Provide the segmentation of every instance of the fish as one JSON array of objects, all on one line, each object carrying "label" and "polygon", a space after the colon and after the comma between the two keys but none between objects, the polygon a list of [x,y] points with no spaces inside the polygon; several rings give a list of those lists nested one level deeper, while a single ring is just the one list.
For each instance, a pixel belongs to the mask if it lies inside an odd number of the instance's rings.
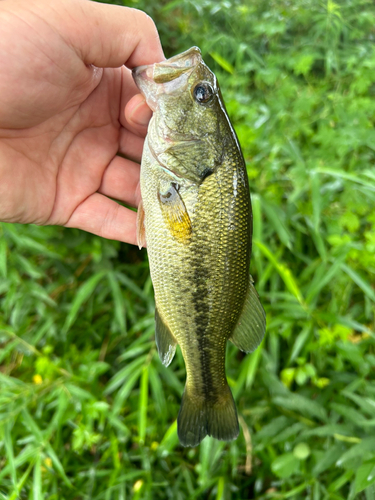
[{"label": "fish", "polygon": [[207,435],[220,440],[229,441],[237,438],[239,433],[237,410],[225,373],[225,360],[227,339],[245,353],[254,351],[264,336],[266,323],[265,314],[249,272],[252,238],[252,212],[246,166],[236,134],[228,117],[216,76],[204,62],[199,47],[194,47],[163,62],[134,68],[132,72],[135,82],[153,113],[148,128],[142,156],[140,178],[141,197],[137,217],[137,239],[140,249],[146,244],[155,299],[155,339],[160,360],[167,367],[171,362],[179,344],[186,367],[186,383],[177,420],[178,437],[182,446],[196,447]]}]

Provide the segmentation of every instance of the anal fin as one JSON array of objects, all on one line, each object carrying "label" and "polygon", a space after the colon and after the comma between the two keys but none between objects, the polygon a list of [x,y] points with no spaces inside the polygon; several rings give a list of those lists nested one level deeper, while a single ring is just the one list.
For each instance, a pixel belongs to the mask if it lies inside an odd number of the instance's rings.
[{"label": "anal fin", "polygon": [[259,297],[254,287],[252,278],[250,275],[248,288],[242,311],[232,335],[229,339],[233,344],[241,350],[247,353],[254,351],[259,345],[264,337],[266,326],[266,321],[265,312],[260,302]]},{"label": "anal fin", "polygon": [[159,356],[161,361],[163,365],[168,366],[171,362],[174,356],[176,348],[177,342],[167,326],[162,319],[156,307],[155,309],[155,334],[157,347]]}]

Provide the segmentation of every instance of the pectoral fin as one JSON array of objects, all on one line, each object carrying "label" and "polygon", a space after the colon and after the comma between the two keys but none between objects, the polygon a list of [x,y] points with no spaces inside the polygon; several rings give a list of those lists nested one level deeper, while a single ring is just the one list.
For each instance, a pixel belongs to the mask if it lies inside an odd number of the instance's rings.
[{"label": "pectoral fin", "polygon": [[155,330],[156,342],[160,359],[164,366],[168,366],[171,362],[174,356],[176,348],[177,342],[167,326],[163,321],[156,307],[155,312]]},{"label": "pectoral fin", "polygon": [[164,220],[174,238],[179,242],[184,244],[189,243],[192,231],[192,227],[190,218],[183,201],[178,191],[178,186],[174,183],[172,183],[166,192],[159,192],[158,195],[160,205]]},{"label": "pectoral fin", "polygon": [[241,350],[248,353],[253,351],[258,347],[264,336],[266,325],[265,313],[253,284],[252,278],[250,276],[248,289],[244,304],[243,309],[233,333],[229,340]]},{"label": "pectoral fin", "polygon": [[145,214],[144,212],[142,200],[141,200],[138,207],[136,224],[136,228],[137,242],[139,249],[143,249],[141,248],[145,246],[146,241],[145,232],[144,220]]}]

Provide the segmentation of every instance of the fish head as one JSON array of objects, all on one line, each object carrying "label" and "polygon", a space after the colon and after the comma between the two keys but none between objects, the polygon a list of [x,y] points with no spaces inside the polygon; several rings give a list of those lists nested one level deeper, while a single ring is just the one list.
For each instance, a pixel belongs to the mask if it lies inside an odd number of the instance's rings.
[{"label": "fish head", "polygon": [[144,96],[147,103],[154,112],[154,123],[152,136],[149,131],[149,142],[153,151],[157,151],[159,160],[166,168],[170,168],[176,175],[186,178],[198,183],[203,181],[207,175],[213,173],[221,161],[225,144],[225,139],[231,129],[225,110],[216,76],[203,61],[199,48],[194,47],[163,62],[133,69],[134,80]]}]

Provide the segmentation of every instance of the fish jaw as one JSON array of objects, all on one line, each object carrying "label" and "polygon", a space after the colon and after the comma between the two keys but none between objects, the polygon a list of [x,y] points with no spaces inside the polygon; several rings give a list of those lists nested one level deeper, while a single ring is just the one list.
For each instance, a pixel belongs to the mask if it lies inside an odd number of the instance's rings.
[{"label": "fish jaw", "polygon": [[203,63],[203,61],[199,47],[193,47],[188,50],[171,58],[164,62],[141,66],[137,67],[132,70],[132,74],[137,86],[145,97],[148,104],[152,111],[156,111],[157,107],[158,96],[162,94],[173,94],[181,92],[185,90],[188,83],[188,78],[198,64]]}]

